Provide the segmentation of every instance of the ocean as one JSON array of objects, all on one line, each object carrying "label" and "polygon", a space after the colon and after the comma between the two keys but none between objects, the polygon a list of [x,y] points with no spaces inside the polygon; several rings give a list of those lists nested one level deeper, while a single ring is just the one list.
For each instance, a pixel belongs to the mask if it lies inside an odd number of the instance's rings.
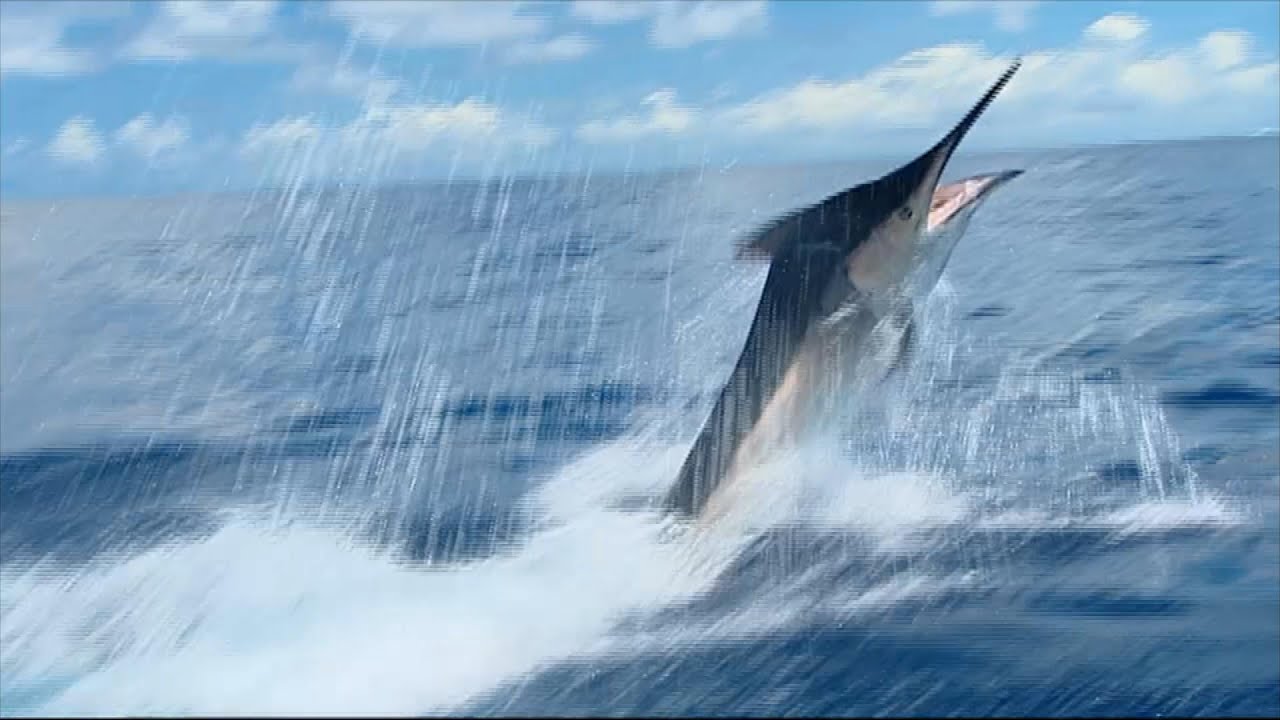
[{"label": "ocean", "polygon": [[696,167],[670,172],[327,187],[296,184],[244,193],[124,198],[4,199],[0,231],[0,714],[932,715],[1279,715],[1280,703],[1280,140],[1270,137],[957,156],[948,175],[1025,168],[978,212],[921,315],[913,363],[876,392],[841,399],[842,412],[819,433],[755,471],[753,488],[724,523],[697,534],[648,508],[668,487],[738,353],[763,281],[763,266],[734,260],[732,240],[766,219],[888,170],[897,160],[780,167]]}]

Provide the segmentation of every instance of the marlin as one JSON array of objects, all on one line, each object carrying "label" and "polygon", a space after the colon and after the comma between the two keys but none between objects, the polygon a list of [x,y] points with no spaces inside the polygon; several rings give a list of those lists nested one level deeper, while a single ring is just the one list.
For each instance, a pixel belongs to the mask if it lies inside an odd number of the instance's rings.
[{"label": "marlin", "polygon": [[664,503],[667,510],[687,517],[704,518],[718,513],[726,487],[777,448],[795,441],[850,383],[881,381],[909,360],[914,341],[912,298],[924,297],[933,289],[974,211],[993,191],[1021,173],[1020,169],[975,176],[939,187],[941,175],[959,143],[1021,65],[1016,59],[954,128],[921,156],[876,180],[848,188],[817,203],[776,219],[739,240],[739,256],[767,259],[769,268],[752,324],[739,357]]}]

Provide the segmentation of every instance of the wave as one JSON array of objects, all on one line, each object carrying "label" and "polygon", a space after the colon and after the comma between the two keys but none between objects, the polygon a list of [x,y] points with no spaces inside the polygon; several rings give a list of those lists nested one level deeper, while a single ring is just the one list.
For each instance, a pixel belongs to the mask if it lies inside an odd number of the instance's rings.
[{"label": "wave", "polygon": [[757,500],[741,503],[748,520],[699,533],[653,513],[618,507],[627,497],[657,492],[672,476],[686,448],[635,436],[586,453],[525,499],[534,525],[492,555],[426,566],[409,562],[389,549],[296,519],[284,526],[242,511],[231,514],[217,531],[125,557],[103,557],[71,572],[53,561],[3,568],[3,666],[5,714],[400,714],[462,710],[506,687],[569,662],[687,648],[814,623],[835,623],[996,583],[989,568],[961,561],[1000,536],[1002,551],[984,551],[989,564],[1035,547],[1060,559],[1063,547],[1044,547],[1045,537],[1078,544],[1127,542],[1146,534],[1232,526],[1246,519],[1214,499],[1149,501],[1082,518],[1027,509],[989,515],[960,488],[935,475],[865,472],[834,453],[801,450],[761,470],[762,488],[809,483],[820,500],[805,509]]}]

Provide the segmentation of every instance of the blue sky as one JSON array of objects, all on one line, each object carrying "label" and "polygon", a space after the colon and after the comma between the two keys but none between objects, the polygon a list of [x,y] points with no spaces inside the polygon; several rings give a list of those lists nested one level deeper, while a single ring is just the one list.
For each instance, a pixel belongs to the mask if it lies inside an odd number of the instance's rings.
[{"label": "blue sky", "polygon": [[785,163],[914,153],[947,128],[1016,55],[1025,58],[1024,68],[966,142],[967,150],[1052,146],[1253,133],[1280,125],[1279,2],[1037,2],[1026,0],[914,2],[589,0],[582,2],[227,1],[31,3],[3,0],[0,13],[0,191],[6,196],[175,191],[245,187],[297,178],[421,178],[744,163]]}]

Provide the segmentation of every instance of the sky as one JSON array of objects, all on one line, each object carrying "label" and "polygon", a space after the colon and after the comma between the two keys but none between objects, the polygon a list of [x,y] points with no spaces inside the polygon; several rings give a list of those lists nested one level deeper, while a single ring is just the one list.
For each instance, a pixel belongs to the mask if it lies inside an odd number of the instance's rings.
[{"label": "sky", "polygon": [[602,0],[525,2],[371,0],[114,2],[0,0],[0,196],[157,193],[246,188],[301,179],[355,181],[493,176],[510,173],[641,171],[655,168],[833,161],[916,154],[947,130],[1017,56],[1025,65],[968,138],[962,150],[975,151],[1253,134],[1280,127],[1280,2],[954,0],[871,2]]}]

